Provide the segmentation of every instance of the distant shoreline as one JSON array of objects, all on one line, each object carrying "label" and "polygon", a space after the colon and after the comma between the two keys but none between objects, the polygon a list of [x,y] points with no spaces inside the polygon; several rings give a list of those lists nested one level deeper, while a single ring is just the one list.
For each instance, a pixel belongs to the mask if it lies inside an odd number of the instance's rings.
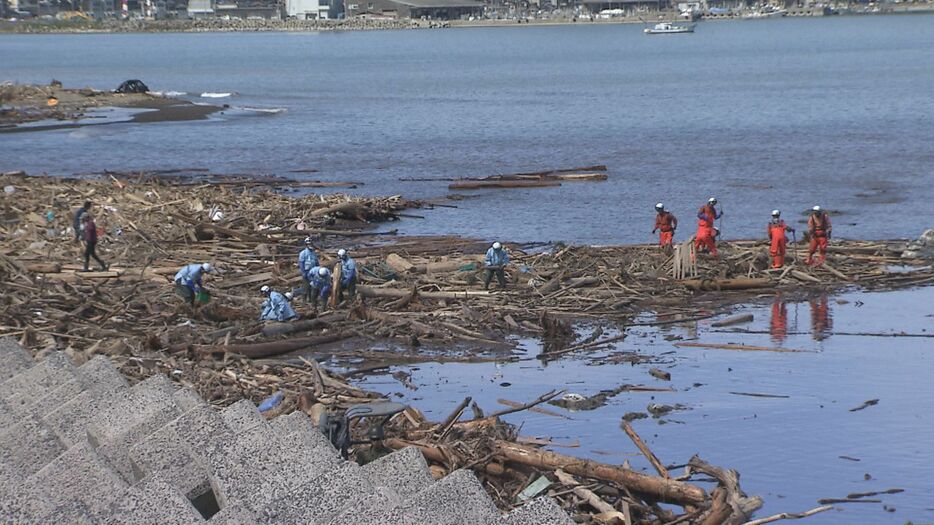
[{"label": "distant shoreline", "polygon": [[[0,34],[80,34],[247,32],[301,32],[366,31],[445,28],[505,27],[539,27],[550,26],[643,24],[676,19],[676,12],[658,12],[642,17],[623,17],[608,19],[568,19],[474,20],[431,21],[417,20],[352,20],[330,21],[207,19],[182,19],[146,21],[140,20],[123,21],[109,20],[102,22],[26,21],[14,22],[0,21]],[[919,6],[894,7],[884,12],[841,12],[838,16],[923,15],[934,14],[934,4]],[[788,18],[821,18],[829,16],[815,10],[790,12]],[[705,21],[732,20],[746,20],[738,16],[717,16],[701,19]]]}]

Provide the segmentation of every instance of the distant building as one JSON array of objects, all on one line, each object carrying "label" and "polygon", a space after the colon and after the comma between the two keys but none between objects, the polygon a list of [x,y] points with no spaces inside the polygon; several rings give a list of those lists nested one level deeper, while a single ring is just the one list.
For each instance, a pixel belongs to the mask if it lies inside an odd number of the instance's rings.
[{"label": "distant building", "polygon": [[330,0],[286,0],[286,14],[288,18],[293,18],[303,20],[311,20],[315,19],[322,20],[332,18],[331,14],[332,8]]},{"label": "distant building", "polygon": [[196,18],[213,17],[215,12],[213,0],[189,0],[187,10],[189,18]]},{"label": "distant building", "polygon": [[472,16],[479,16],[483,14],[484,6],[482,2],[471,0],[345,0],[345,17],[392,18],[409,18],[418,19],[425,18],[437,20],[451,20],[465,18]]},{"label": "distant building", "polygon": [[629,14],[636,12],[650,10],[662,10],[668,8],[669,4],[668,0],[582,0],[582,4],[589,13],[597,14],[605,10],[621,10]]}]

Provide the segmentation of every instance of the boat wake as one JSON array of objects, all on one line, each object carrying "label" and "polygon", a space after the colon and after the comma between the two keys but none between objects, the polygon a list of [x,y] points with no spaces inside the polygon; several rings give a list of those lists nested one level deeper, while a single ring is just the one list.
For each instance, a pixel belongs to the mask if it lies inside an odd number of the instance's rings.
[{"label": "boat wake", "polygon": [[206,98],[226,98],[231,97],[234,93],[224,92],[203,92],[199,97]]}]

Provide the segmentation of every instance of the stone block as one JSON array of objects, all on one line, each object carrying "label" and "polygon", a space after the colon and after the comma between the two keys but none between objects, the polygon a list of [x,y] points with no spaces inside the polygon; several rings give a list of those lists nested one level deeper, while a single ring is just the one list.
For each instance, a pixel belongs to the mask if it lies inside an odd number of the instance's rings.
[{"label": "stone block", "polygon": [[439,480],[418,494],[405,501],[401,506],[405,515],[405,524],[418,524],[429,523],[442,525],[451,524],[489,524],[500,518],[499,512],[473,473],[466,469],[460,469]]},{"label": "stone block", "polygon": [[22,418],[13,426],[0,430],[0,462],[6,464],[9,469],[24,477],[35,473],[66,451],[65,447],[52,430],[38,418],[30,415]]},{"label": "stone block", "polygon": [[574,523],[563,509],[552,499],[546,496],[543,496],[530,501],[524,505],[513,510],[498,522],[502,525],[574,525]]},{"label": "stone block", "polygon": [[43,421],[51,428],[65,445],[69,447],[87,439],[87,428],[92,418],[106,407],[114,404],[128,394],[129,389],[105,384],[91,388],[77,395],[72,399],[63,403],[43,417]]},{"label": "stone block", "polygon": [[25,489],[46,493],[50,504],[59,507],[76,502],[82,504],[92,515],[99,516],[105,515],[111,504],[122,497],[128,487],[124,481],[86,441],[73,447],[24,481]]},{"label": "stone block", "polygon": [[105,522],[108,525],[189,525],[205,522],[198,511],[194,508],[189,500],[168,483],[156,476],[150,476],[128,489],[122,498],[112,504]]},{"label": "stone block", "polygon": [[374,486],[388,488],[403,498],[409,498],[427,488],[433,481],[426,462],[421,452],[416,447],[406,447],[374,461],[364,466],[363,469]]},{"label": "stone block", "polygon": [[17,343],[12,337],[2,337],[0,340],[0,383],[31,368],[36,364],[30,352]]},{"label": "stone block", "polygon": [[243,399],[229,406],[222,410],[222,417],[229,428],[235,433],[240,433],[250,430],[255,427],[267,424],[265,419],[252,402],[246,399]]},{"label": "stone block", "polygon": [[257,518],[254,512],[245,507],[237,505],[233,505],[222,509],[206,522],[212,525],[254,525],[258,523]]},{"label": "stone block", "polygon": [[0,384],[0,398],[7,400],[9,405],[24,404],[30,403],[37,397],[41,397],[75,377],[75,368],[64,352],[57,351],[49,354],[47,358],[31,367],[12,377]]},{"label": "stone block", "polygon": [[339,514],[345,509],[359,507],[370,498],[377,497],[379,493],[370,483],[361,468],[352,462],[344,462],[338,467],[312,480],[294,484],[289,491],[278,494],[270,494],[271,498],[263,498],[269,501],[259,513],[260,523],[327,523]]}]

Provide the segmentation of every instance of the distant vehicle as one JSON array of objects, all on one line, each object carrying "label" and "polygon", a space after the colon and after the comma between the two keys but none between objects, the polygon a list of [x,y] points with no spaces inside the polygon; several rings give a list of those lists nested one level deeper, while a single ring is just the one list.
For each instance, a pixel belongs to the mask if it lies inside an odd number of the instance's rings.
[{"label": "distant vehicle", "polygon": [[668,22],[657,23],[653,28],[644,28],[644,33],[649,34],[666,34],[689,33],[693,33],[694,31],[695,24],[684,24],[686,25],[675,24]]}]

